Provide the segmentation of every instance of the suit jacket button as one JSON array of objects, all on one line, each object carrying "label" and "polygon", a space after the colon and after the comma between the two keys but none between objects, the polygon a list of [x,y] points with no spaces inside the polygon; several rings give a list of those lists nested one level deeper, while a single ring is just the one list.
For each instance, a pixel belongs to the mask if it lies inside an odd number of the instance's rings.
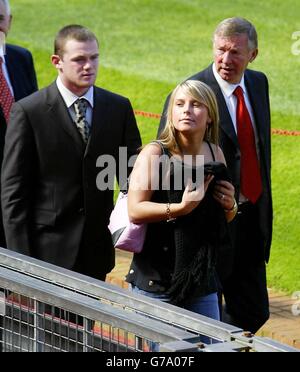
[{"label": "suit jacket button", "polygon": [[154,283],[151,279],[148,284],[149,286],[153,286]]},{"label": "suit jacket button", "polygon": [[167,252],[169,248],[165,246],[163,248],[164,253],[165,252]]},{"label": "suit jacket button", "polygon": [[80,208],[78,211],[79,214],[83,214],[84,212],[84,208]]}]

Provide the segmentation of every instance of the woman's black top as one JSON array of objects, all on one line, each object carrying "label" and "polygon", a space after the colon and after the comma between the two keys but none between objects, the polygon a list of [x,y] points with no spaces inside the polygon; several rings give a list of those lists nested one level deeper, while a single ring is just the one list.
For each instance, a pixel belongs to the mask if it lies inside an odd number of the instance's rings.
[{"label": "woman's black top", "polygon": [[[183,304],[185,300],[195,296],[202,296],[218,291],[218,281],[216,270],[217,255],[221,245],[230,244],[227,224],[224,212],[220,205],[212,196],[213,182],[211,182],[204,198],[196,208],[188,215],[179,217],[173,222],[161,222],[149,223],[144,246],[141,253],[135,254],[126,280],[130,283],[145,291],[168,294],[172,303],[177,304]],[[161,181],[158,190],[154,191],[151,201],[161,203],[174,203],[180,202],[185,188],[183,179],[191,176],[194,182],[203,182],[203,167],[187,167],[182,161],[176,160],[170,163],[170,187],[167,191]],[[160,180],[166,180],[166,175],[161,165],[160,170]],[[212,149],[209,145],[214,161],[215,157]],[[182,186],[178,181],[181,176]]]}]

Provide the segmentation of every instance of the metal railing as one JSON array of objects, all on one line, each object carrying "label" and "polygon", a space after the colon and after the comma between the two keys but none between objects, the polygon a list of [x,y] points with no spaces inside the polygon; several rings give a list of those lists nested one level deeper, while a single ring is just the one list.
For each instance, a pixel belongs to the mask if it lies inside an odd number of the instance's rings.
[{"label": "metal railing", "polygon": [[269,339],[256,337],[238,328],[147,297],[135,294],[123,289],[41,261],[0,248],[0,286],[3,290],[0,299],[0,345],[3,351],[145,351],[197,351],[202,352],[225,351],[300,351]]}]

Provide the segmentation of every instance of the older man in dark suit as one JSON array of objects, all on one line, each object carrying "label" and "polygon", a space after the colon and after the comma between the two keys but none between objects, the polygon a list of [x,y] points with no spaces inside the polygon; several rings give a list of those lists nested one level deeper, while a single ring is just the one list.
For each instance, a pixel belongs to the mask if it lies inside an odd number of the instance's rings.
[{"label": "older man in dark suit", "polygon": [[[58,79],[46,88],[14,104],[11,114],[10,124],[7,131],[2,172],[2,199],[4,226],[9,249],[103,280],[108,272],[114,267],[114,251],[110,233],[107,227],[113,206],[113,180],[115,173],[119,168],[119,151],[122,146],[127,148],[128,157],[135,154],[141,143],[140,137],[131,105],[128,99],[94,86],[98,70],[99,52],[98,42],[94,34],[84,27],[77,25],[65,26],[57,35],[52,62],[58,72]],[[107,187],[96,181],[99,174],[106,169],[105,164],[106,159],[114,159],[115,163],[108,178],[112,181]]]},{"label": "older man in dark suit", "polygon": [[[37,82],[31,53],[25,49],[15,45],[5,44],[5,39],[11,26],[12,17],[8,0],[0,0],[0,83],[1,87],[0,92],[0,167],[2,163],[4,143],[6,128],[12,103],[29,95],[37,90]],[[0,211],[0,246],[4,247],[6,246],[4,233],[2,223],[2,215]]]},{"label": "older man in dark suit", "polygon": [[[248,64],[254,61],[258,53],[257,44],[257,34],[253,25],[245,19],[239,18],[229,18],[221,22],[216,28],[213,41],[214,53],[214,63],[204,70],[194,75],[189,79],[200,80],[208,84],[214,91],[218,100],[220,119],[220,145],[224,153],[236,192],[236,198],[239,202],[239,211],[235,221],[230,224],[233,242],[233,248],[231,252],[220,252],[219,267],[219,273],[226,304],[226,311],[224,320],[255,333],[269,317],[268,299],[265,262],[269,260],[272,232],[272,214],[271,175],[270,112],[268,82],[266,77],[263,73],[247,69]],[[164,116],[160,125],[159,132],[164,128]]]}]

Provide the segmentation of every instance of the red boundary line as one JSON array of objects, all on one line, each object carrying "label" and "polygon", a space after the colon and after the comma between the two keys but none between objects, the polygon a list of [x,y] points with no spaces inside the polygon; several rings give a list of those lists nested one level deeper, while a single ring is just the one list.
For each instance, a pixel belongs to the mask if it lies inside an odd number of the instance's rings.
[{"label": "red boundary line", "polygon": [[[272,135],[291,136],[300,136],[300,131],[294,131],[278,129],[271,129],[271,131]],[[134,112],[136,115],[145,117],[150,118],[160,119],[161,117],[161,115],[159,114],[147,112],[139,110],[134,110]]]},{"label": "red boundary line", "polygon": [[138,110],[134,110],[134,112],[136,115],[150,118],[155,118],[160,119],[161,117],[161,115],[159,114],[151,113]]},{"label": "red boundary line", "polygon": [[292,136],[300,136],[300,131],[293,131],[277,129],[273,129],[271,130],[273,135]]}]

